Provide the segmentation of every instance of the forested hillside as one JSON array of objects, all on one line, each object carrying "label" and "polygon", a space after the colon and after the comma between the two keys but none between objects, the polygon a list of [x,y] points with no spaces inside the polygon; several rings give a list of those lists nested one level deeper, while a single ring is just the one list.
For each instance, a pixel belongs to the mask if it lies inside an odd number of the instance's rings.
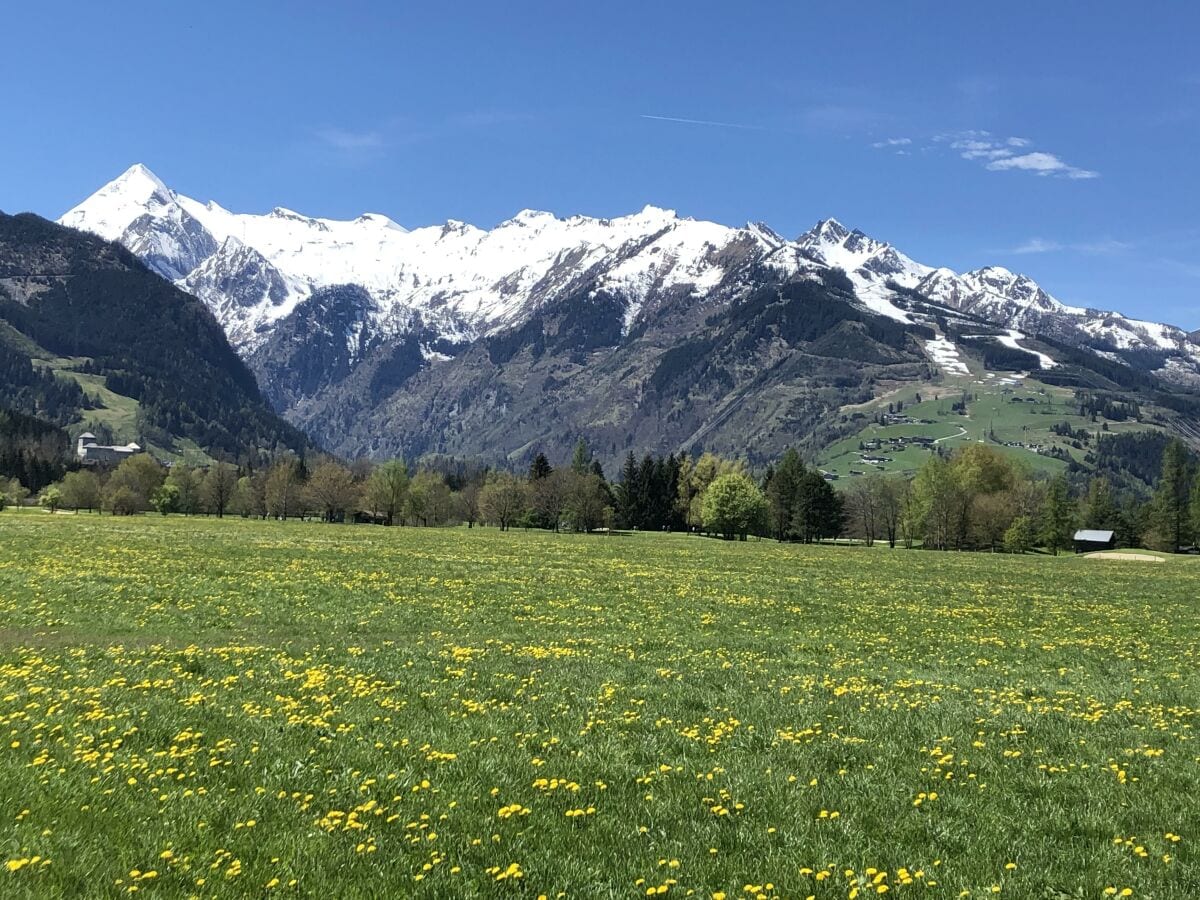
[{"label": "forested hillside", "polygon": [[215,456],[247,458],[285,448],[300,449],[307,443],[303,435],[272,412],[261,396],[253,376],[230,347],[219,325],[203,304],[157,276],[123,247],[28,214],[0,216],[0,407],[78,432],[90,422],[113,423],[122,440],[138,440],[170,454],[182,442]]}]

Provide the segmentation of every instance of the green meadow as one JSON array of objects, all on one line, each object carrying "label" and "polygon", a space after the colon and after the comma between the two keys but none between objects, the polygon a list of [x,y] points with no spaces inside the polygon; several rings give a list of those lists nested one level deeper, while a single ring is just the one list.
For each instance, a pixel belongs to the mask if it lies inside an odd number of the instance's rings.
[{"label": "green meadow", "polygon": [[[865,415],[863,427],[849,436],[829,445],[819,456],[820,468],[846,478],[858,473],[914,474],[931,457],[931,448],[910,443],[899,449],[885,442],[890,438],[934,438],[942,450],[954,450],[970,444],[987,441],[1030,471],[1052,476],[1064,471],[1065,462],[1044,452],[1053,447],[1082,462],[1087,451],[1073,447],[1071,441],[1052,432],[1053,427],[1064,424],[1096,434],[1102,426],[1113,433],[1151,428],[1140,422],[1102,422],[1081,415],[1073,390],[1048,386],[1028,377],[1003,375],[990,381],[981,376],[948,378],[943,384],[901,389],[853,409]],[[876,414],[887,411],[888,402],[903,404],[899,413],[925,422],[883,425],[873,421]],[[865,452],[889,460],[877,465],[863,462],[859,443],[881,440],[881,448]],[[953,405],[965,394],[969,396],[964,413],[954,412]],[[1042,453],[1029,449],[1040,444]]]},{"label": "green meadow", "polygon": [[857,897],[1184,898],[1200,896],[1199,565],[1190,560],[1144,563],[722,541],[675,535],[584,536],[485,529],[382,528],[152,516],[120,518],[8,510],[0,515],[0,887],[3,897],[552,897],[853,898]]}]

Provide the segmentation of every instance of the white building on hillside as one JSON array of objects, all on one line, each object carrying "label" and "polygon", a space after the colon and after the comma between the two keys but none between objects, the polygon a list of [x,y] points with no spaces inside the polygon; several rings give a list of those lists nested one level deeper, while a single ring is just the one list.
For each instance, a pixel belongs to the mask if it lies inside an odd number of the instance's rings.
[{"label": "white building on hillside", "polygon": [[77,444],[77,456],[84,465],[116,464],[135,454],[142,452],[142,448],[136,443],[131,443],[119,446],[109,445],[99,445],[95,435],[89,432],[85,432],[79,436]]}]

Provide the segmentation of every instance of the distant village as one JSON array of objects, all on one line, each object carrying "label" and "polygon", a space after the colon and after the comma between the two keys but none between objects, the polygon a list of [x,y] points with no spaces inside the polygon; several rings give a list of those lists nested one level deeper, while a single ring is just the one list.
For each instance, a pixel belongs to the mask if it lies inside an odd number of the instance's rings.
[{"label": "distant village", "polygon": [[[894,455],[910,447],[933,449],[938,442],[935,438],[923,435],[903,435],[860,441],[858,447],[859,463],[885,472],[888,464],[894,462]],[[896,410],[880,413],[876,421],[881,426],[927,425],[937,424],[936,420],[915,417]],[[1025,450],[1040,455],[1060,456],[1061,451],[1052,444],[1015,440],[1002,441],[992,435],[991,440],[998,445]],[[1036,404],[1044,401],[1037,397],[1008,396],[1008,402]],[[821,469],[821,476],[827,481],[837,481],[841,476],[836,472]],[[866,471],[851,468],[847,473],[850,477],[867,475]],[[965,403],[955,402],[955,412],[965,415]],[[1073,432],[1059,432],[1068,437],[1075,437]]]}]

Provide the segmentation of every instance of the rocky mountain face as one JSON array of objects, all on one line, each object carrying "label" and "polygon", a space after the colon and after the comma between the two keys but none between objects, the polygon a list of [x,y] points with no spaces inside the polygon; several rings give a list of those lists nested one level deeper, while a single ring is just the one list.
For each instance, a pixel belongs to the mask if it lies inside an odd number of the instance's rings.
[{"label": "rocky mountain face", "polygon": [[822,439],[843,403],[866,398],[876,380],[966,373],[968,350],[944,315],[948,311],[994,327],[994,340],[1050,369],[1061,344],[1181,384],[1200,382],[1200,343],[1179,329],[1060,303],[1029,279],[996,267],[960,274],[919,264],[888,244],[827,219],[792,241],[757,223],[736,228],[684,218],[654,206],[613,220],[525,211],[488,231],[457,221],[409,231],[377,213],[346,221],[310,218],[279,207],[264,215],[239,214],[177,194],[142,166],[135,166],[63,216],[62,223],[120,241],[158,272],[205,302],[279,411],[331,449],[349,454],[442,453],[519,458],[535,447],[552,450],[584,435],[610,459],[634,450],[758,448],[764,457],[789,444]]}]

